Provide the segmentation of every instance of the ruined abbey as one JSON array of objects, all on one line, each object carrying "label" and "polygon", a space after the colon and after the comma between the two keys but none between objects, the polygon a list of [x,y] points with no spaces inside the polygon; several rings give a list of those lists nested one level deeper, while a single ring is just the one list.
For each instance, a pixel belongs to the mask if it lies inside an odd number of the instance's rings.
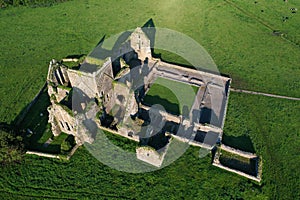
[{"label": "ruined abbey", "polygon": [[[221,76],[164,62],[157,58],[153,58],[150,46],[151,42],[147,33],[143,28],[137,28],[110,50],[103,48],[101,41],[92,52],[81,60],[74,58],[69,58],[59,61],[51,60],[47,78],[48,88],[51,104],[48,109],[52,133],[56,136],[63,132],[74,136],[77,144],[93,143],[98,129],[110,130],[114,133],[143,144],[136,151],[137,158],[152,165],[160,167],[162,163],[171,138],[177,139],[192,145],[201,147],[212,151],[217,145],[221,145],[223,130],[226,114],[231,78]],[[184,106],[182,111],[178,113],[171,112],[158,106],[153,106],[143,100],[153,84],[159,78],[170,80],[196,88],[193,103],[189,106]],[[163,147],[157,148],[152,141],[158,138],[163,138]],[[214,164],[220,166],[217,154]],[[258,181],[257,174],[249,177]],[[255,155],[245,153],[250,157]]]}]

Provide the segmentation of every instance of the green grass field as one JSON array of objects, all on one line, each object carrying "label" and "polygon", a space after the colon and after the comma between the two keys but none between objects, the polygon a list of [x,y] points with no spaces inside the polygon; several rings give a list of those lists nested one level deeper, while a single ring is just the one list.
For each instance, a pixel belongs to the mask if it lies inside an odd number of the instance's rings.
[{"label": "green grass field", "polygon": [[[300,97],[298,76],[300,76],[299,57],[299,47],[279,37],[272,35],[272,31],[253,18],[248,16],[238,9],[222,0],[181,2],[177,0],[165,2],[155,1],[126,1],[118,2],[105,0],[101,1],[78,1],[74,0],[50,7],[32,8],[21,7],[5,9],[0,11],[1,40],[0,71],[0,93],[2,97],[0,103],[0,121],[10,122],[34,96],[42,86],[47,74],[49,60],[53,58],[59,59],[74,54],[79,55],[89,53],[104,35],[108,37],[128,29],[132,29],[143,24],[152,17],[156,27],[166,27],[183,33],[191,37],[202,45],[210,54],[215,61],[222,73],[229,74],[233,79],[233,83],[235,87],[292,96]],[[254,2],[238,2],[239,6],[256,16],[264,19],[276,29],[289,32],[289,36],[299,40],[299,13],[297,13],[283,25],[280,21],[283,14],[290,14],[289,7],[300,7],[298,2],[294,0],[287,4],[282,1],[273,2],[259,1],[258,7],[264,7],[265,12],[261,13],[258,9],[254,10]],[[174,62],[185,62],[170,54],[163,53],[162,58]],[[126,12],[122,11],[126,8]]]},{"label": "green grass field", "polygon": [[[144,102],[148,105],[161,104],[159,105],[163,106],[165,110],[173,114],[174,114],[178,115],[183,113],[183,107],[185,107],[186,106],[189,111],[191,107],[193,103],[197,92],[199,88],[194,86],[163,78],[158,77],[152,85],[144,98]],[[190,112],[188,111],[184,113],[188,113]]]},{"label": "green grass field", "polygon": [[[156,27],[163,27],[176,30],[191,37],[206,49],[218,65],[220,72],[230,75],[233,80],[233,87],[296,97],[300,97],[300,65],[299,61],[300,19],[300,11],[292,15],[290,8],[300,8],[300,2],[296,0],[280,1],[259,0],[256,4],[252,1],[225,0],[157,1],[125,1],[93,0],[83,1],[76,0],[49,7],[34,8],[20,7],[0,10],[0,52],[0,122],[10,123],[34,97],[43,85],[47,74],[49,61],[53,58],[59,59],[71,55],[88,54],[105,34],[108,37],[128,29],[133,29],[143,24],[152,17]],[[31,156],[26,156],[24,162],[19,165],[1,169],[0,194],[1,199],[31,198],[35,197],[42,198],[115,198],[119,197],[133,199],[149,198],[172,199],[184,198],[193,199],[296,199],[300,196],[299,191],[299,139],[300,133],[299,121],[300,107],[299,102],[265,97],[231,93],[224,131],[224,143],[260,154],[263,160],[263,176],[261,187],[239,176],[211,166],[209,157],[198,159],[198,148],[191,148],[178,160],[169,166],[159,171],[143,174],[128,174],[114,170],[99,163],[84,148],[80,148],[69,162]],[[184,59],[156,49],[156,53],[162,52],[162,58],[168,61],[188,64]],[[282,37],[273,35],[273,29],[279,30],[286,35]],[[282,17],[289,17],[284,23]]]},{"label": "green grass field", "polygon": [[265,97],[252,95],[231,93],[224,130],[223,141],[225,144],[230,145],[243,150],[255,152],[262,157],[263,163],[262,192],[267,194],[272,199],[287,199],[298,196],[300,192],[296,189],[300,175],[298,168],[300,167],[299,159],[300,159],[299,153],[300,139],[299,141],[300,131],[300,126],[299,122],[300,114],[300,102]]},{"label": "green grass field", "polygon": [[[21,165],[3,169],[1,175],[1,186],[6,189],[1,189],[1,195],[4,199],[26,197],[31,198],[35,197],[44,198],[57,198],[61,199],[65,198],[72,199],[82,198],[111,199],[119,198],[126,199],[151,199],[155,198],[164,199],[176,199],[180,198],[197,199],[206,199],[235,198],[242,197],[246,199],[251,199],[251,195],[256,198],[267,196],[260,193],[260,189],[245,179],[215,167],[210,164],[210,156],[199,160],[197,148],[190,148],[185,155],[168,167],[161,170],[149,173],[137,174],[131,174],[117,171],[102,164],[92,157],[90,157],[88,152],[81,147],[75,154],[69,162],[65,162],[33,156],[28,156],[25,161]],[[145,191],[146,187],[151,189]],[[226,181],[230,178],[230,182]]]}]

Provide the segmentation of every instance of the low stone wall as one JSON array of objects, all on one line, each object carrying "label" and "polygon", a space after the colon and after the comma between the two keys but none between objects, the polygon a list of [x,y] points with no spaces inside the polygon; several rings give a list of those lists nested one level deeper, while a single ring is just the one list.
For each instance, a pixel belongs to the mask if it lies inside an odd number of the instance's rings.
[{"label": "low stone wall", "polygon": [[129,139],[134,141],[139,142],[139,138],[137,137],[131,137],[126,134],[121,133],[117,131],[104,127],[100,125],[98,125],[99,128],[103,130],[107,131],[116,135],[117,135],[128,138]]},{"label": "low stone wall", "polygon": [[229,83],[227,96],[226,97],[227,99],[226,100],[223,116],[223,120],[221,126],[221,128],[223,131],[225,122],[227,111],[228,105],[230,93],[230,85],[231,79],[229,80],[230,82]]},{"label": "low stone wall", "polygon": [[[159,112],[167,121],[171,121],[176,123],[180,123],[182,119],[181,120],[181,116],[177,116],[161,110]],[[142,108],[146,110],[150,110],[151,108],[150,106],[142,104],[141,107]]]},{"label": "low stone wall", "polygon": [[170,133],[166,134],[182,142],[187,143],[190,145],[203,148],[210,150],[212,150],[214,146],[210,146],[203,143],[201,143],[185,138],[184,138]]},{"label": "low stone wall", "polygon": [[215,147],[213,146],[212,146],[202,143],[194,141],[190,141],[189,144],[190,145],[198,147],[203,148],[210,150],[211,150]]},{"label": "low stone wall", "polygon": [[232,172],[245,177],[252,180],[259,182],[261,181],[261,179],[257,177],[253,176],[250,175],[240,171],[227,167],[226,167],[219,163],[213,163],[213,165],[222,169]]},{"label": "low stone wall", "polygon": [[76,58],[65,58],[61,60],[64,62],[78,62],[78,59]]},{"label": "low stone wall", "polygon": [[31,151],[27,151],[26,154],[34,155],[43,156],[41,157],[55,158],[59,159],[60,158],[59,155],[55,154],[51,154],[39,152]]},{"label": "low stone wall", "polygon": [[[214,157],[214,159],[212,164],[215,166],[228,171],[232,172],[250,179],[255,181],[260,182],[261,180],[261,168],[262,168],[261,164],[258,163],[258,166],[256,166],[257,176],[250,175],[241,171],[234,169],[228,167],[221,164],[219,160],[220,155],[220,151],[217,151]],[[228,152],[244,157],[251,159],[252,158],[256,158],[257,156],[257,155],[247,152],[242,151],[222,144],[220,148],[221,149]]]},{"label": "low stone wall", "polygon": [[80,144],[76,144],[72,149],[68,155],[67,158],[67,160],[69,160],[80,146],[82,145]]},{"label": "low stone wall", "polygon": [[237,155],[251,159],[251,158],[255,158],[258,156],[252,153],[248,152],[247,152],[240,150],[227,146],[223,144],[222,144],[220,148],[225,151],[235,154],[237,154]]}]

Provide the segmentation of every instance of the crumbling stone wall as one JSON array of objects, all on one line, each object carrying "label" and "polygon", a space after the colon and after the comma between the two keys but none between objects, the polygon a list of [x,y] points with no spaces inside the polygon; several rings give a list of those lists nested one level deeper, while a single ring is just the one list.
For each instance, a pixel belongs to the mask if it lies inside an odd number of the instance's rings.
[{"label": "crumbling stone wall", "polygon": [[49,116],[49,123],[51,123],[51,127],[53,128],[52,132],[54,130],[53,134],[56,136],[60,134],[60,132],[64,132],[68,134],[70,134],[76,136],[76,124],[75,119],[71,114],[71,109],[69,112],[65,110],[68,108],[64,108],[60,105],[56,103],[54,103],[48,108]]},{"label": "crumbling stone wall", "polygon": [[147,58],[149,59],[152,58],[150,45],[150,41],[148,37],[146,35],[141,28],[137,28],[130,36],[130,44],[131,46],[138,55],[139,59],[143,61]]},{"label": "crumbling stone wall", "polygon": [[88,73],[86,72],[69,69],[67,72],[70,80],[71,86],[74,87],[79,88],[80,90],[85,92],[85,94],[91,98],[95,97],[95,95],[97,92],[97,84],[93,74]]},{"label": "crumbling stone wall", "polygon": [[107,59],[109,60],[105,63],[103,65],[100,70],[97,71],[95,75],[95,81],[97,86],[97,91],[94,95],[94,96],[98,96],[101,100],[101,102],[106,109],[106,112],[109,112],[112,108],[115,103],[114,99],[115,99],[114,93],[113,90],[113,83],[114,79],[113,70],[112,66],[111,59]]}]

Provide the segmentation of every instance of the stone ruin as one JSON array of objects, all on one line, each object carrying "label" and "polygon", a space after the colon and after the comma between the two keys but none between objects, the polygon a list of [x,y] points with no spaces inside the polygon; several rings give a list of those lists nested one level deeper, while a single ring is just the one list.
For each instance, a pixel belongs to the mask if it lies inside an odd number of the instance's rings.
[{"label": "stone ruin", "polygon": [[[170,141],[168,138],[172,137],[192,145],[212,150],[221,142],[229,94],[231,78],[226,77],[192,69],[188,69],[180,66],[164,62],[152,56],[149,38],[142,28],[136,28],[124,41],[117,45],[109,52],[103,48],[101,42],[81,63],[76,59],[64,59],[60,61],[53,60],[50,62],[47,79],[48,88],[51,104],[48,108],[49,120],[53,134],[57,136],[62,132],[73,135],[77,144],[93,143],[98,129],[104,128],[124,137],[142,143],[141,147],[136,150],[137,158],[143,161],[158,167],[161,166]],[[187,113],[175,115],[164,110],[156,109],[144,104],[143,99],[151,86],[158,77],[167,79],[194,86],[199,88],[191,108]],[[157,133],[162,134],[166,139],[163,150],[158,150],[149,143],[149,139]],[[90,124],[84,127],[79,124],[83,123]],[[151,121],[156,121],[155,125],[151,125]],[[143,124],[149,124],[143,130]],[[150,111],[153,116],[149,119]],[[74,65],[70,68],[70,63]]]}]

